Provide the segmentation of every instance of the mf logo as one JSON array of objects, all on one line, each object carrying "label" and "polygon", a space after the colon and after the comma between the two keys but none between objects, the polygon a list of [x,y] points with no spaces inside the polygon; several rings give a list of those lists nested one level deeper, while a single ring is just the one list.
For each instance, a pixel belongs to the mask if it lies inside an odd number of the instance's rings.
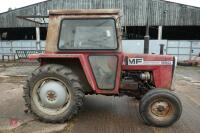
[{"label": "mf logo", "polygon": [[143,58],[128,58],[128,65],[136,65],[143,64],[144,61]]}]

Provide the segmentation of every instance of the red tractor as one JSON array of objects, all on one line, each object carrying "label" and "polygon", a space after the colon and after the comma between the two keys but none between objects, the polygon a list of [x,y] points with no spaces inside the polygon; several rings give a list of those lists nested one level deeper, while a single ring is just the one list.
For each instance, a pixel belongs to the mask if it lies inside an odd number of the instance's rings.
[{"label": "red tractor", "polygon": [[[55,123],[58,122],[64,122],[71,119],[78,111],[83,104],[84,96],[90,94],[100,94],[108,96],[116,96],[127,95],[132,97],[136,97],[140,101],[139,106],[139,111],[144,122],[149,125],[162,127],[169,126],[176,122],[180,118],[182,111],[182,104],[176,95],[171,91],[174,73],[176,65],[176,57],[165,55],[130,54],[123,53],[121,43],[122,45],[120,25],[120,10],[108,9],[91,9],[89,10],[53,10],[49,12],[49,21],[45,52],[42,54],[34,54],[29,56],[30,59],[37,59],[40,63],[40,67],[34,71],[28,79],[24,88],[24,98],[28,109],[34,114],[39,117],[42,121]],[[132,47],[137,47],[134,43]]]}]

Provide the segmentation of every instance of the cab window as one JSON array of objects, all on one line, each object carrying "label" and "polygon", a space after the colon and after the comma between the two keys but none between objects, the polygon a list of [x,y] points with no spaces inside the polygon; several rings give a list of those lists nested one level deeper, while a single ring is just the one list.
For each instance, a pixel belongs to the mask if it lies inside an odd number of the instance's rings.
[{"label": "cab window", "polygon": [[64,49],[62,50],[69,49],[83,49],[81,50],[88,49],[117,49],[117,43],[115,25],[115,20],[113,19],[84,19],[76,20],[78,19],[72,20],[64,19],[62,22],[61,26],[61,30],[59,42],[59,49]]}]

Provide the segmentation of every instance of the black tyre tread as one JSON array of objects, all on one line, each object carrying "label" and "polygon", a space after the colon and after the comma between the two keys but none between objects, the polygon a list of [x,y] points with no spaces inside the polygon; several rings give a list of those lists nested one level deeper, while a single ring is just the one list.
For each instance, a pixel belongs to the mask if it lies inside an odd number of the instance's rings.
[{"label": "black tyre tread", "polygon": [[[46,122],[55,123],[61,123],[65,122],[65,121],[70,119],[77,114],[83,104],[83,100],[85,95],[84,95],[82,86],[81,85],[78,77],[74,74],[72,70],[64,66],[56,64],[47,64],[47,65],[40,67],[33,72],[31,76],[29,76],[26,83],[23,88],[24,92],[24,96],[23,96],[25,101],[25,105],[28,109],[31,112],[38,118],[42,121]],[[70,84],[73,89],[73,90],[75,97],[75,102],[76,106],[73,107],[70,112],[71,112],[70,115],[64,117],[58,120],[50,120],[44,119],[40,117],[35,113],[32,111],[31,100],[31,96],[32,88],[30,88],[31,84],[31,82],[35,80],[37,76],[43,73],[55,73],[60,75],[64,77],[68,80]]]},{"label": "black tyre tread", "polygon": [[170,124],[157,125],[159,124],[152,123],[148,120],[147,119],[143,114],[144,110],[145,111],[143,107],[141,106],[143,102],[144,103],[146,100],[147,102],[149,98],[150,99],[152,95],[155,95],[160,94],[164,92],[166,95],[173,96],[177,102],[178,106],[179,106],[180,110],[181,113],[179,115],[177,120],[179,120],[182,112],[182,104],[180,100],[175,94],[175,93],[172,92],[168,90],[164,89],[154,89],[150,91],[146,94],[144,96],[141,100],[139,104],[139,111],[140,113],[142,118],[147,125],[157,126],[158,127],[168,127],[169,125]]},{"label": "black tyre tread", "polygon": [[182,105],[180,100],[176,95],[176,94],[171,91],[170,91],[166,89],[154,89],[150,91],[146,94],[144,96],[141,100],[140,102],[143,102],[146,98],[150,97],[150,96],[155,94],[164,92],[174,96],[175,99],[176,97],[176,99],[181,106],[180,105],[182,111]]}]

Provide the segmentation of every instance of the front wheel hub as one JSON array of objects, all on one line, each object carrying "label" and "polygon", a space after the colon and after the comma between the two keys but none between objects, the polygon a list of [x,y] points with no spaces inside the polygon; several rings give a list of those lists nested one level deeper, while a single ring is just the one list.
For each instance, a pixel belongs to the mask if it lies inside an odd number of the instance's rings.
[{"label": "front wheel hub", "polygon": [[164,101],[158,101],[154,103],[151,105],[151,112],[155,115],[159,117],[163,117],[167,116],[170,111],[170,104],[168,102]]},{"label": "front wheel hub", "polygon": [[52,81],[48,81],[44,83],[41,86],[39,90],[39,97],[41,101],[42,106],[48,108],[54,108],[52,109],[58,108],[64,106],[65,102],[66,103],[69,96],[64,85],[58,81],[56,81],[50,80]]}]

